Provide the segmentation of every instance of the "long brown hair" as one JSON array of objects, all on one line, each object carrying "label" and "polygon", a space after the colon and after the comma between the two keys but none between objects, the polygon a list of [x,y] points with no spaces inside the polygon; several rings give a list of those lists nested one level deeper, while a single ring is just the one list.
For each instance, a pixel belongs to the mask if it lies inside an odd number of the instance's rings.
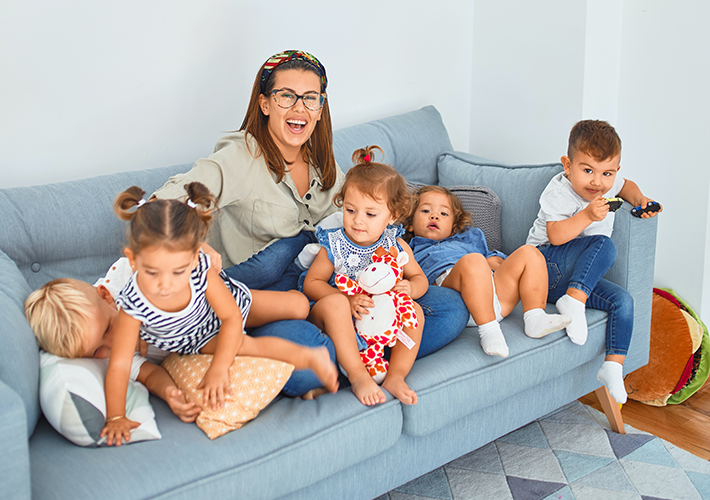
[{"label": "long brown hair", "polygon": [[333,201],[336,206],[342,207],[346,191],[350,188],[355,188],[362,193],[374,199],[384,199],[391,214],[397,219],[409,213],[412,202],[412,197],[404,179],[394,168],[389,165],[373,161],[375,149],[384,155],[383,150],[378,146],[374,145],[356,150],[353,154],[352,159],[355,165],[348,171],[340,192],[335,195]]},{"label": "long brown hair", "polygon": [[133,186],[119,194],[114,203],[114,209],[119,218],[130,222],[127,232],[128,238],[128,247],[137,255],[144,248],[155,245],[159,245],[173,251],[181,251],[185,250],[196,251],[204,240],[212,218],[215,198],[204,184],[197,182],[193,182],[184,186],[188,196],[186,202],[169,199],[155,199],[147,203],[141,203],[146,192],[139,187]]},{"label": "long brown hair", "polygon": [[[264,115],[259,104],[259,97],[261,93],[261,78],[264,65],[262,65],[256,76],[246,113],[239,131],[245,131],[253,136],[259,145],[260,151],[250,153],[256,156],[263,154],[266,163],[271,171],[277,176],[278,182],[282,180],[288,167],[288,163],[284,158],[281,152],[268,131],[268,116]],[[314,165],[320,176],[324,191],[331,188],[337,179],[337,167],[333,152],[333,141],[332,126],[328,99],[321,110],[321,118],[316,124],[313,132],[302,148],[303,160]],[[275,84],[275,76],[278,72],[290,69],[313,72],[320,78],[320,74],[314,65],[302,60],[293,60],[282,63],[275,68],[266,81],[263,94],[266,98],[270,97]]]}]

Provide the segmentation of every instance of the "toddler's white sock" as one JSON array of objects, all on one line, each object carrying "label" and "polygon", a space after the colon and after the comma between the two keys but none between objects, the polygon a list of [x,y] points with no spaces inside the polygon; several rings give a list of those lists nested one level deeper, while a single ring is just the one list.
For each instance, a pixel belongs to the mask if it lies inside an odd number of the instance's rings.
[{"label": "toddler's white sock", "polygon": [[588,332],[585,312],[586,308],[584,303],[566,294],[556,301],[556,307],[561,314],[569,317],[571,321],[566,327],[566,333],[572,342],[579,345],[584,345],[587,339]]},{"label": "toddler's white sock", "polygon": [[548,314],[541,308],[536,308],[528,310],[524,314],[525,333],[528,337],[535,338],[541,338],[549,334],[560,330],[566,327],[571,321],[570,316],[555,314]]},{"label": "toddler's white sock", "polygon": [[480,342],[484,352],[489,355],[495,355],[503,357],[507,357],[509,354],[509,350],[504,338],[502,331],[498,322],[495,320],[488,323],[478,326],[478,332],[481,340]]},{"label": "toddler's white sock", "polygon": [[627,393],[624,385],[623,374],[623,365],[614,361],[604,361],[597,374],[597,378],[602,384],[606,386],[610,394],[618,403],[623,404],[627,402]]}]

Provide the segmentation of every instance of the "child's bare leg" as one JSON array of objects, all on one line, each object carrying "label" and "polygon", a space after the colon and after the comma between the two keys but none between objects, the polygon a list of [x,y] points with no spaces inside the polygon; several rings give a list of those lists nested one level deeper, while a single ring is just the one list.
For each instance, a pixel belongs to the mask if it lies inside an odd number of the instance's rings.
[{"label": "child's bare leg", "polygon": [[421,338],[424,325],[424,314],[420,306],[415,301],[414,305],[416,312],[418,321],[418,325],[416,329],[405,328],[404,331],[416,344],[409,350],[406,345],[399,340],[391,351],[390,362],[386,377],[381,386],[387,390],[402,403],[412,405],[417,403],[418,399],[416,392],[409,387],[405,380],[413,365],[417,355],[421,342]]},{"label": "child's bare leg", "polygon": [[507,357],[509,353],[508,347],[496,317],[493,302],[493,285],[491,279],[491,269],[483,254],[472,253],[464,256],[456,263],[451,272],[441,285],[460,292],[467,307],[477,325],[482,347],[487,354]]},{"label": "child's bare leg", "polygon": [[607,355],[603,364],[597,374],[597,379],[606,386],[610,394],[618,403],[623,404],[627,401],[627,394],[623,379],[623,363],[626,357],[622,355]]},{"label": "child's bare leg", "polygon": [[326,389],[332,393],[338,390],[338,377],[337,368],[330,359],[330,355],[326,347],[313,348],[300,345],[287,340],[276,337],[251,337],[245,334],[238,355],[243,356],[254,356],[272,359],[292,364],[296,370],[309,369],[313,371]]},{"label": "child's bare leg", "polygon": [[585,313],[586,307],[587,295],[579,289],[570,287],[567,291],[556,303],[556,307],[560,313],[571,318],[571,322],[566,328],[567,335],[574,344],[582,345],[586,342],[588,332]]},{"label": "child's bare leg", "polygon": [[365,367],[360,357],[349,302],[346,296],[342,294],[333,294],[322,298],[312,308],[309,320],[325,332],[332,340],[335,348],[338,361],[346,372],[352,387],[353,392],[360,402],[365,405],[372,405],[385,402],[386,398],[380,387],[376,384]]},{"label": "child's bare leg", "polygon": [[501,304],[502,316],[507,316],[518,303],[522,301],[524,316],[525,331],[526,335],[532,338],[540,338],[566,327],[571,321],[567,315],[546,314],[545,309],[547,298],[547,286],[548,280],[546,260],[536,247],[529,245],[523,245],[502,262],[499,268],[494,275],[497,295]]},{"label": "child's bare leg", "polygon": [[277,291],[251,290],[252,296],[252,303],[246,323],[248,328],[261,326],[274,321],[296,319],[307,319],[310,310],[310,306],[307,297],[303,294],[295,290],[283,292]]}]

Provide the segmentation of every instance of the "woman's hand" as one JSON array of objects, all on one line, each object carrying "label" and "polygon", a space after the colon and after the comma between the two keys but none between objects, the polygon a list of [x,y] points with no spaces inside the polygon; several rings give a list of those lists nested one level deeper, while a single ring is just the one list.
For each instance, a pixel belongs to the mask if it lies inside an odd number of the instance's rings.
[{"label": "woman's hand", "polygon": [[222,269],[222,259],[221,255],[205,242],[203,242],[200,248],[205,254],[209,256],[211,263],[211,268],[213,268],[219,273]]},{"label": "woman's hand", "polygon": [[203,394],[203,404],[214,410],[223,406],[226,400],[226,396],[232,393],[228,374],[228,370],[215,370],[212,365],[207,371],[203,379],[197,387],[197,389],[204,389]]},{"label": "woman's hand", "polygon": [[126,443],[130,441],[130,430],[140,426],[139,422],[132,421],[124,416],[120,418],[108,421],[101,432],[100,437],[107,437],[106,443],[108,447],[113,445],[120,446],[124,440]]},{"label": "woman's hand", "polygon": [[359,293],[351,296],[347,295],[350,305],[351,313],[354,318],[358,320],[362,319],[361,314],[369,314],[369,308],[374,307],[374,302],[371,297],[365,294]]}]

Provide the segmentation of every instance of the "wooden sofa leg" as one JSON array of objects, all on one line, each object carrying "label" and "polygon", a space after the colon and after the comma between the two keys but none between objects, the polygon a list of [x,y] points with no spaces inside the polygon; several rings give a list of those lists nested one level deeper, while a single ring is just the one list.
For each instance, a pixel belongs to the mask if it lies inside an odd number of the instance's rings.
[{"label": "wooden sofa leg", "polygon": [[602,386],[595,391],[597,397],[608,420],[612,430],[620,434],[625,434],[624,426],[620,408],[618,404],[610,395],[606,386]]}]

